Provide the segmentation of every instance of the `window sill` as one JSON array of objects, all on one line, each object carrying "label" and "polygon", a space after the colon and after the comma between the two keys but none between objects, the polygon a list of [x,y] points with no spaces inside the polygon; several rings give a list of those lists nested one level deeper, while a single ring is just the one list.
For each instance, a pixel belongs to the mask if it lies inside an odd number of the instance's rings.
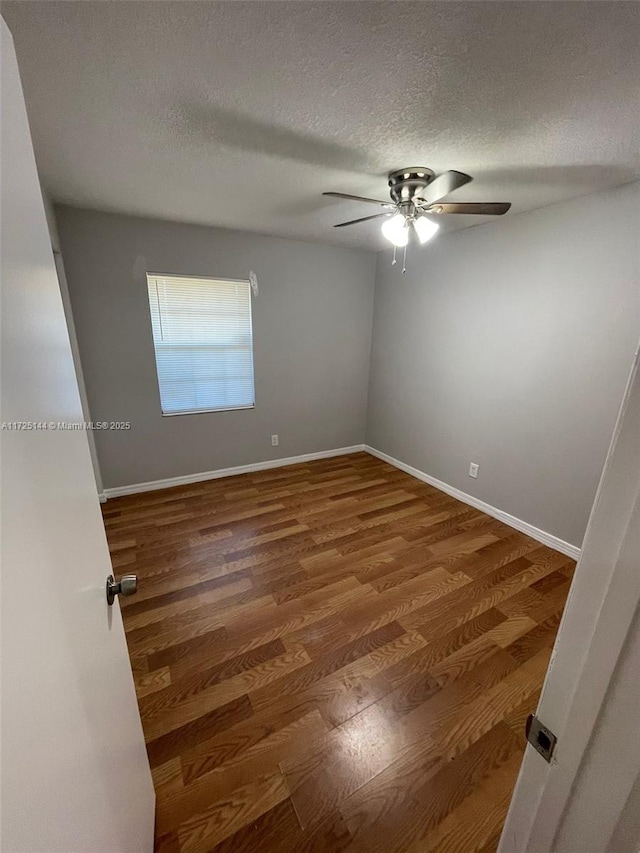
[{"label": "window sill", "polygon": [[247,410],[250,409],[255,409],[255,403],[250,405],[230,407],[209,409],[191,410],[176,412],[162,412],[162,417],[173,417],[197,414],[212,413]]}]

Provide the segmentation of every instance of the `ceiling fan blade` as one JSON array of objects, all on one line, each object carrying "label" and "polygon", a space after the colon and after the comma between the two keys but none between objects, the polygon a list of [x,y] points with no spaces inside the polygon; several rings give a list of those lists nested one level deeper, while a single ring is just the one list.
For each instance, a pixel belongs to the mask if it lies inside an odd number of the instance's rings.
[{"label": "ceiling fan blade", "polygon": [[425,212],[433,214],[464,214],[487,215],[504,215],[510,208],[512,203],[439,203],[431,205]]},{"label": "ceiling fan blade", "polygon": [[450,170],[440,175],[430,182],[425,189],[420,192],[419,200],[422,200],[429,204],[433,203],[473,180],[471,176],[454,170]]},{"label": "ceiling fan blade", "polygon": [[370,220],[387,217],[391,215],[390,213],[381,213],[341,223],[333,226],[335,228],[347,226],[358,223]]},{"label": "ceiling fan blade", "polygon": [[353,195],[336,192],[323,192],[322,195],[326,196],[339,198],[386,206],[394,207],[393,203]]}]

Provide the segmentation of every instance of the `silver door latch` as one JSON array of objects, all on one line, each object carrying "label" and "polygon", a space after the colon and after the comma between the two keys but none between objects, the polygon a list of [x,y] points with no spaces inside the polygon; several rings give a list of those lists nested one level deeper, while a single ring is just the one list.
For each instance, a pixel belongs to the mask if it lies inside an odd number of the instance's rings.
[{"label": "silver door latch", "polygon": [[137,589],[137,576],[133,574],[124,574],[117,583],[113,575],[108,575],[106,583],[106,596],[108,605],[113,605],[116,595],[130,596],[136,593]]}]

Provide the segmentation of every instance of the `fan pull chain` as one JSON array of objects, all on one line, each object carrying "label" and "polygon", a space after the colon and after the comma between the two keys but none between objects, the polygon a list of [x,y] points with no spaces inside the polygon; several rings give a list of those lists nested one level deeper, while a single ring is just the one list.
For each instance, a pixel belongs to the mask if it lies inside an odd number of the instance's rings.
[{"label": "fan pull chain", "polygon": [[396,248],[397,248],[394,244],[393,253],[392,265],[396,265],[397,262],[396,257]]},{"label": "fan pull chain", "polygon": [[403,258],[403,263],[402,274],[406,274],[406,260],[407,250],[407,246],[406,243],[404,247]]}]

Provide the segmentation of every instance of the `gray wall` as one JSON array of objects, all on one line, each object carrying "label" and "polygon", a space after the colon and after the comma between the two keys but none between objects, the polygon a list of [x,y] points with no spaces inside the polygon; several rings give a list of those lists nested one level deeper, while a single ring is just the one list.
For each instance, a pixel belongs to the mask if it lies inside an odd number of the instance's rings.
[{"label": "gray wall", "polygon": [[[109,488],[363,443],[365,430],[376,255],[362,251],[311,244],[245,233],[56,206],[56,214],[91,414],[94,421],[131,420],[131,432],[96,432],[95,437],[104,487]],[[257,272],[260,291],[253,305],[256,408],[252,410],[161,417],[145,276],[148,271],[246,279],[250,268]],[[272,432],[280,434],[279,448],[269,445]]]},{"label": "gray wall", "polygon": [[[410,248],[406,275],[390,265],[390,252],[378,256],[367,436],[367,444],[575,545],[581,543],[631,363],[640,335],[640,184],[634,184],[437,238],[422,250]],[[469,461],[480,463],[479,479],[468,478]]]}]

